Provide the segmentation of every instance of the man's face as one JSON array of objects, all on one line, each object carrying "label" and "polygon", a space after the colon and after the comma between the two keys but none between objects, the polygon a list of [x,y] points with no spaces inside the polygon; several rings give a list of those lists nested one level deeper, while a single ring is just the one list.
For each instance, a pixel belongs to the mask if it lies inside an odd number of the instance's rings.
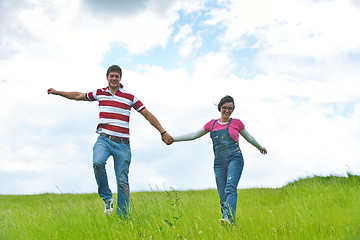
[{"label": "man's face", "polygon": [[108,74],[107,81],[108,79],[108,84],[110,88],[117,88],[119,87],[121,78],[119,73],[115,72],[111,72]]}]

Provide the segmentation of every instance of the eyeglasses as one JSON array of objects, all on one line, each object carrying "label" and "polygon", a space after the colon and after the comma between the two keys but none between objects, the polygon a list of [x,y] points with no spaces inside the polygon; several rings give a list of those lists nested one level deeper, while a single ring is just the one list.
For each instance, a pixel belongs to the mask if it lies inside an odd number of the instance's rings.
[{"label": "eyeglasses", "polygon": [[234,108],[232,107],[228,107],[222,106],[221,108],[226,111],[226,110],[233,111]]}]

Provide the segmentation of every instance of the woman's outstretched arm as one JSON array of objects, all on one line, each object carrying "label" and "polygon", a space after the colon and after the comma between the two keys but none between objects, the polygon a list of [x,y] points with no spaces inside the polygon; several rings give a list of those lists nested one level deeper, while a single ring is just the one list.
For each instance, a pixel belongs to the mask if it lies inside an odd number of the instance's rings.
[{"label": "woman's outstretched arm", "polygon": [[240,133],[245,139],[259,150],[262,154],[266,154],[267,152],[266,148],[262,147],[255,139],[253,136],[248,133],[246,129],[243,129]]},{"label": "woman's outstretched arm", "polygon": [[174,137],[174,142],[187,141],[195,140],[196,139],[206,134],[207,133],[209,133],[203,128],[201,128],[201,129],[195,132],[186,134],[185,135],[179,136]]}]

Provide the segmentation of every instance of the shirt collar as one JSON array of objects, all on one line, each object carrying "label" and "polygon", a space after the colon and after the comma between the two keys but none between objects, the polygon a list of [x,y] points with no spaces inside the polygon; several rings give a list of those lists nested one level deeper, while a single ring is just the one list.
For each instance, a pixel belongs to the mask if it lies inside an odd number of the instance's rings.
[{"label": "shirt collar", "polygon": [[[108,92],[112,94],[113,93],[109,90],[109,86],[107,86],[105,90],[107,92]],[[118,93],[119,90],[123,88],[123,86],[120,82],[120,87],[117,91]]]}]

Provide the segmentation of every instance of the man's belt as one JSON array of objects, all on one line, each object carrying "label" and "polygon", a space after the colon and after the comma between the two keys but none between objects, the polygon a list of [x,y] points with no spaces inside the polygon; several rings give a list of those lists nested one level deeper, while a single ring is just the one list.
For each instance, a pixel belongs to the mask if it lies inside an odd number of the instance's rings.
[{"label": "man's belt", "polygon": [[107,138],[112,141],[119,143],[129,144],[130,142],[131,141],[127,138],[121,138],[114,136],[109,135],[104,133],[102,133],[99,135]]}]

